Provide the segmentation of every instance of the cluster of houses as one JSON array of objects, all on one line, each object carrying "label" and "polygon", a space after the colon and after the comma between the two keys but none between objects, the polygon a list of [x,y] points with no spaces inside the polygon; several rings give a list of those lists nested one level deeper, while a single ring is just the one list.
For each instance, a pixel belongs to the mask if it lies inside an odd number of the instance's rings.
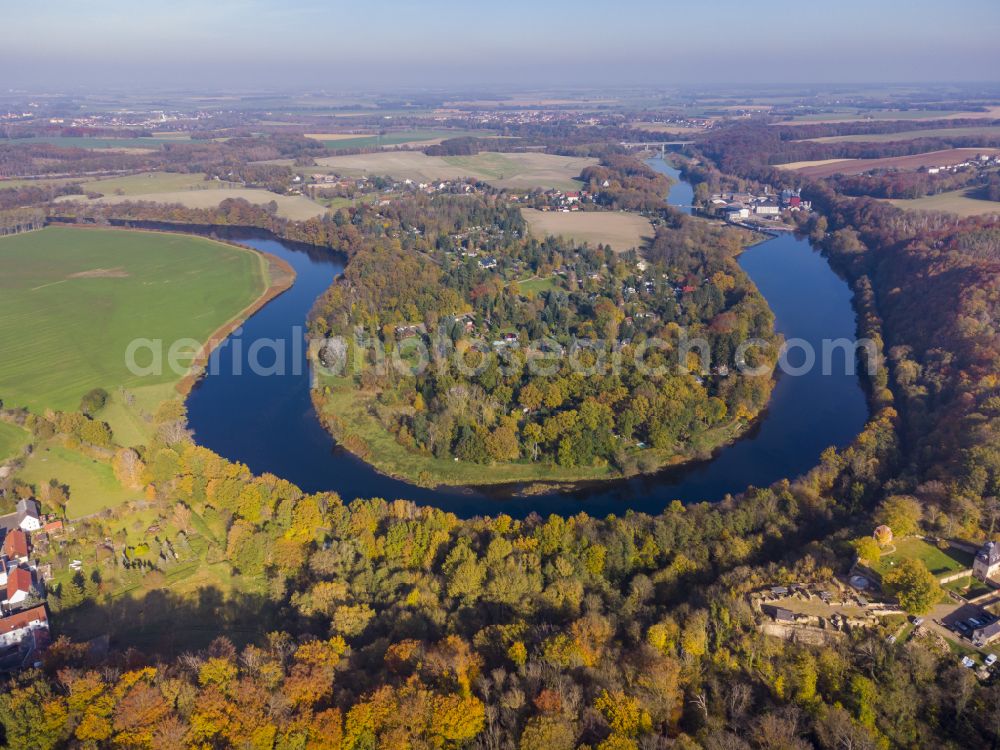
[{"label": "cluster of houses", "polygon": [[792,211],[811,210],[811,203],[802,199],[799,191],[786,189],[778,195],[773,195],[768,192],[762,195],[755,195],[749,192],[739,193],[735,192],[714,194],[710,197],[708,207],[709,211],[724,218],[729,223],[741,223],[752,218],[771,220],[777,219],[784,210]]},{"label": "cluster of houses", "polygon": [[[552,189],[544,192],[541,197],[541,203],[536,196],[531,196],[535,206],[542,211],[555,211],[564,212],[579,211],[582,203],[593,202],[593,195],[588,190],[570,191],[564,191]],[[605,179],[603,184],[606,188],[610,183]]]},{"label": "cluster of houses", "polygon": [[[396,192],[422,192],[426,194],[432,194],[440,192],[459,193],[473,193],[477,189],[472,182],[459,180],[439,180],[430,182],[416,181],[411,179],[395,180],[385,186],[376,186],[368,177],[343,177],[335,174],[313,173],[308,176],[309,182],[302,188],[314,197],[323,191],[336,191],[348,196],[353,196],[357,191],[363,194],[381,191],[386,194]],[[292,177],[293,184],[302,183],[301,177],[297,174]],[[384,199],[381,204],[385,205],[390,202]],[[292,193],[298,192],[293,188]]]},{"label": "cluster of houses", "polygon": [[926,168],[926,172],[931,175],[942,173],[955,173],[971,167],[979,169],[989,168],[1000,166],[1000,154],[980,154],[974,159],[955,164],[936,166],[930,166]]},{"label": "cluster of houses", "polygon": [[35,664],[49,641],[49,625],[45,602],[44,575],[32,558],[32,536],[45,536],[61,529],[61,521],[48,521],[42,516],[38,502],[30,497],[18,501],[15,512],[0,518],[4,540],[0,549],[0,629],[0,670],[11,671]]}]

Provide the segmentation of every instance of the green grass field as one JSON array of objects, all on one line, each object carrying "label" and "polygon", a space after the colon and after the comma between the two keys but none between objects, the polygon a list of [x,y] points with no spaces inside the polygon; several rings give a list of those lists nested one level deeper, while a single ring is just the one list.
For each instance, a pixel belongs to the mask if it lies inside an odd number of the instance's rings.
[{"label": "green grass field", "polygon": [[994,589],[971,576],[967,576],[943,585],[945,589],[960,595],[968,599],[972,599],[992,592]]},{"label": "green grass field", "polygon": [[0,352],[0,396],[9,407],[26,406],[37,412],[46,408],[76,410],[83,393],[98,386],[112,393],[119,388],[135,389],[177,382],[181,376],[165,366],[160,374],[141,376],[128,371],[125,356],[129,343],[138,338],[162,340],[166,345],[185,337],[201,342],[254,301],[267,287],[267,270],[260,255],[202,238],[144,232],[55,227],[0,239]]},{"label": "green grass field", "polygon": [[556,276],[549,276],[542,278],[532,278],[522,281],[518,281],[518,286],[522,294],[529,295],[536,295],[544,291],[548,291],[556,286]]},{"label": "green grass field", "polygon": [[4,422],[0,422],[0,462],[13,457],[29,442],[29,433],[25,430],[15,425]]},{"label": "green grass field", "polygon": [[971,554],[955,548],[943,550],[919,538],[913,537],[899,539],[894,542],[895,551],[882,555],[873,567],[876,572],[883,574],[889,571],[902,559],[918,559],[923,561],[934,575],[940,577],[971,567],[973,559]]},{"label": "green grass field", "polygon": [[89,515],[121,504],[129,500],[142,499],[142,492],[124,489],[117,481],[110,465],[53,443],[41,446],[28,458],[23,469],[17,475],[19,479],[37,487],[55,479],[69,487],[69,501],[67,507],[67,515],[70,519]]}]

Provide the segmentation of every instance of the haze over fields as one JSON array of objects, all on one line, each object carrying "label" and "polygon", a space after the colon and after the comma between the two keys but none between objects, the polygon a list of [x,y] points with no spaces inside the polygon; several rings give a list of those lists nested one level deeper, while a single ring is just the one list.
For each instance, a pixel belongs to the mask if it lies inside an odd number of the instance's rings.
[{"label": "haze over fields", "polygon": [[[998,6],[994,0],[956,0],[946,5],[932,0],[914,0],[904,5],[847,0],[834,4],[803,4],[780,0],[755,9],[733,0],[702,4],[635,0],[614,4],[582,0],[571,8],[516,0],[492,7],[436,0],[412,5],[398,0],[359,7],[314,0],[200,2],[185,0],[144,8],[141,14],[123,0],[89,4],[57,0],[43,4],[7,4],[0,61],[6,86],[79,84],[117,86],[142,80],[144,85],[224,84],[228,87],[300,84],[353,88],[377,83],[382,85],[597,84],[626,81],[637,83],[911,81],[986,80],[998,68]],[[38,45],[38,28],[45,28],[46,45]]]}]

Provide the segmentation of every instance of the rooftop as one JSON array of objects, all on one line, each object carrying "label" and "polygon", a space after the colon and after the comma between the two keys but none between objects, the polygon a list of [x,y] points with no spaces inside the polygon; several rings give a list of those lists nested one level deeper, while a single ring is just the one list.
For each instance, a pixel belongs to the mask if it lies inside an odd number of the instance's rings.
[{"label": "rooftop", "polygon": [[47,615],[44,605],[38,606],[0,619],[0,635],[10,633],[16,631],[25,627],[34,621],[39,621],[47,624]]}]

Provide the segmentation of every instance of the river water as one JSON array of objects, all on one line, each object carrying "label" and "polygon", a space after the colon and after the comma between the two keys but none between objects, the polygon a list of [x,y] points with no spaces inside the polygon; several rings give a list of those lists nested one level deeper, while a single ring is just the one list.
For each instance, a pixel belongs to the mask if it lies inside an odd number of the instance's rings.
[{"label": "river water", "polygon": [[[324,250],[306,249],[249,232],[230,230],[223,235],[285,259],[298,273],[294,285],[247,320],[212,356],[210,373],[197,384],[188,399],[189,422],[197,441],[227,458],[247,464],[255,473],[269,472],[293,482],[306,491],[336,490],[345,501],[366,497],[403,498],[442,508],[463,517],[502,513],[521,518],[531,513],[568,515],[583,511],[598,516],[632,510],[657,513],[676,498],[684,502],[712,500],[803,473],[816,464],[821,452],[828,446],[844,447],[862,428],[869,412],[858,375],[845,373],[842,354],[829,375],[816,368],[802,376],[779,376],[767,410],[748,433],[707,460],[645,476],[577,487],[572,491],[520,497],[514,487],[427,489],[384,476],[336,445],[315,416],[309,394],[309,375],[302,338],[306,317],[315,300],[343,269],[343,259]],[[745,250],[739,262],[760,289],[776,316],[776,328],[787,337],[805,339],[820,353],[822,339],[854,338],[856,325],[849,287],[805,239],[787,233]],[[649,164],[677,179],[667,199],[672,205],[691,206],[692,188],[661,159],[652,159]],[[254,375],[247,364],[252,354],[260,365],[279,365],[284,374]],[[252,344],[263,338],[281,342],[283,353],[270,347],[252,353]],[[234,363],[241,364],[242,374],[235,374]]]}]

